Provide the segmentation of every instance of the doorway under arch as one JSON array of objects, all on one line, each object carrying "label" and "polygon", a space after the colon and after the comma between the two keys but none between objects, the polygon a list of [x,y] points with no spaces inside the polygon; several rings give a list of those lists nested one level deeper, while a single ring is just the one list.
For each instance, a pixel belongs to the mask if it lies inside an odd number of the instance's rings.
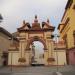
[{"label": "doorway under arch", "polygon": [[44,65],[44,45],[39,41],[33,41],[33,42],[30,46],[32,54],[31,57],[32,55],[31,60],[31,65],[36,66],[34,65],[39,66]]}]

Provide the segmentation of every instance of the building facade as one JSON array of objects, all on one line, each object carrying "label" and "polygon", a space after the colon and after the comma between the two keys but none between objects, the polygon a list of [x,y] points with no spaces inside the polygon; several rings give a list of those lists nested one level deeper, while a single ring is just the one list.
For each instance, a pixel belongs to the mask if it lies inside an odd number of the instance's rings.
[{"label": "building facade", "polygon": [[[12,37],[12,34],[8,32],[8,31],[1,27],[0,28],[0,66],[7,66],[8,64],[8,56],[9,58],[8,54],[9,55],[8,51],[10,47],[11,43],[12,45],[12,39],[11,41]],[[14,37],[13,42],[16,43],[19,41]]]},{"label": "building facade", "polygon": [[9,38],[11,37],[11,34],[3,28],[1,26],[0,29],[0,65],[2,66],[4,66],[8,65],[8,50],[10,46],[10,42]]},{"label": "building facade", "polygon": [[66,54],[67,60],[67,64],[75,64],[75,0],[68,0],[67,4],[65,8],[65,11],[60,24],[59,23],[58,29],[60,33],[61,39],[63,39],[65,41],[66,45]]},{"label": "building facade", "polygon": [[[15,46],[9,50],[9,56],[8,65],[19,66],[30,66],[31,65],[33,60],[34,60],[34,55],[36,55],[32,53],[34,53],[33,49],[34,48],[29,46],[32,45],[34,41],[39,41],[43,44],[44,48],[43,51],[44,49],[44,57],[43,55],[44,61],[42,61],[45,66],[54,65],[58,65],[56,62],[57,60],[54,50],[54,42],[52,38],[51,37],[52,33],[53,34],[55,27],[52,26],[49,22],[49,20],[46,21],[48,22],[45,22],[39,23],[36,15],[34,21],[31,26],[30,23],[23,21],[22,27],[18,28],[17,27],[17,32],[15,33],[18,33],[19,45],[17,49],[14,48]],[[62,63],[61,58],[60,61],[61,61],[59,65],[65,65],[64,64],[65,60],[66,62],[65,55],[64,56],[63,54],[65,51],[62,53],[63,56],[64,58]]]}]

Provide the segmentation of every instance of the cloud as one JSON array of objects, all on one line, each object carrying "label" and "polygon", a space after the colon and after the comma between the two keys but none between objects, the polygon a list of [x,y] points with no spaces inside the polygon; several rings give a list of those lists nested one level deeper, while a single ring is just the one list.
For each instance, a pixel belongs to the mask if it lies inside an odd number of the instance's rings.
[{"label": "cloud", "polygon": [[0,5],[0,13],[2,13],[4,19],[0,26],[2,26],[8,30],[8,31],[13,32],[17,30],[15,29],[22,25],[19,24],[21,24],[23,19],[25,19],[25,20],[30,22],[31,23],[33,21],[35,13],[36,14],[37,14],[40,22],[41,21],[45,21],[48,17],[50,19],[52,24],[55,26],[57,26],[58,22],[59,23],[64,11],[65,6],[67,2],[67,0],[1,0]]}]

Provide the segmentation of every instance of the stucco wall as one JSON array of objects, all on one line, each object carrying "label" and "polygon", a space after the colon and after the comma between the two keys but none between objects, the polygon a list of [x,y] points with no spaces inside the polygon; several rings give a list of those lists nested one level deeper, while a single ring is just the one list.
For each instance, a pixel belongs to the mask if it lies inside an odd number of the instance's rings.
[{"label": "stucco wall", "polygon": [[8,51],[8,49],[10,46],[10,42],[9,37],[4,34],[0,32],[0,51]]},{"label": "stucco wall", "polygon": [[[67,33],[67,39],[66,37],[67,41],[68,48],[70,48],[74,47],[74,43],[73,32],[75,29],[75,9],[73,9],[74,3],[75,5],[75,0],[73,0],[73,2],[70,8],[69,8],[65,10],[66,12],[63,19],[61,23],[64,24],[67,18],[69,17],[71,19],[69,21],[61,33],[60,34],[62,39]],[[58,30],[61,31],[61,30],[62,29]],[[61,26],[62,26],[62,25],[61,24]],[[64,25],[63,24],[63,26],[64,26]]]},{"label": "stucco wall", "polygon": [[20,56],[19,57],[19,52],[9,52],[8,57],[8,65],[20,65],[20,62],[19,64],[18,60]]},{"label": "stucco wall", "polygon": [[3,52],[8,52],[8,50],[10,46],[11,40],[10,42],[9,37],[4,34],[5,33],[0,32],[0,66],[4,65],[3,64],[3,57],[2,59]]},{"label": "stucco wall", "polygon": [[74,64],[75,66],[75,50],[71,50],[73,51],[69,51],[69,64],[73,65]]},{"label": "stucco wall", "polygon": [[[75,59],[74,54],[74,50],[73,52],[72,48],[75,47],[74,42],[74,40],[75,42],[73,33],[75,30],[75,9],[73,9],[73,8],[75,4],[75,0],[73,0],[73,2],[70,7],[70,8],[65,9],[65,15],[63,15],[62,22],[60,22],[64,25],[60,25],[64,27],[61,27],[64,29],[62,30],[64,31],[60,32],[62,29],[59,29],[59,30],[61,37],[62,39],[66,34],[67,38],[66,36],[65,38],[67,42],[66,45],[67,43],[67,51],[69,49],[68,53],[69,57],[67,57],[67,61],[68,59],[69,61],[70,62],[66,61],[70,64],[75,64],[75,60],[74,57]],[[66,23],[66,25],[64,24],[66,20],[67,20],[68,17],[69,19],[68,23]],[[63,26],[65,25],[65,27]]]},{"label": "stucco wall", "polygon": [[[62,50],[60,51],[54,51],[54,56],[55,60],[54,65],[61,65],[66,65],[66,52]],[[58,60],[58,64],[57,63],[57,58]],[[57,52],[57,53],[56,54],[56,52]]]}]

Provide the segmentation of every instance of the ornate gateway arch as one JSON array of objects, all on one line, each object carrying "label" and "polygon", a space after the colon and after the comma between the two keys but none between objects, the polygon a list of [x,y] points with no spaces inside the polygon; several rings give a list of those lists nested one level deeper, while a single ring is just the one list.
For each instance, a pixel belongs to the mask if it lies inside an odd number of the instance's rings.
[{"label": "ornate gateway arch", "polygon": [[[54,27],[49,24],[49,20],[46,21],[48,22],[42,22],[42,24],[39,23],[37,17],[38,16],[35,16],[34,23],[33,22],[31,26],[28,22],[23,21],[23,23],[22,27],[18,28],[19,35],[20,39],[20,47],[19,47],[21,58],[25,58],[26,62],[25,63],[26,65],[30,65],[31,57],[30,59],[31,55],[30,57],[31,52],[30,45],[33,41],[39,41],[43,43],[44,47],[44,64],[47,65],[48,65],[48,60],[49,58],[53,58],[52,55],[52,49],[53,51],[52,47],[53,43],[52,45],[53,42],[51,38],[51,35],[55,28],[56,27]],[[53,62],[49,63],[52,64],[52,63]]]},{"label": "ornate gateway arch", "polygon": [[[16,62],[14,64],[22,65],[27,66],[29,66],[31,63],[31,57],[32,59],[30,44],[31,44],[35,41],[40,41],[44,46],[44,65],[50,65],[48,64],[53,65],[54,58],[53,60],[54,56],[53,58],[53,49],[54,51],[53,46],[53,41],[51,37],[51,36],[54,31],[55,27],[54,27],[51,25],[50,24],[48,19],[47,22],[45,22],[39,23],[36,15],[34,21],[31,26],[30,23],[23,21],[22,27],[18,28],[17,31],[19,34],[19,51],[15,53],[14,54],[13,58],[15,56],[18,58],[12,59]],[[25,62],[22,62],[23,61]]]}]

